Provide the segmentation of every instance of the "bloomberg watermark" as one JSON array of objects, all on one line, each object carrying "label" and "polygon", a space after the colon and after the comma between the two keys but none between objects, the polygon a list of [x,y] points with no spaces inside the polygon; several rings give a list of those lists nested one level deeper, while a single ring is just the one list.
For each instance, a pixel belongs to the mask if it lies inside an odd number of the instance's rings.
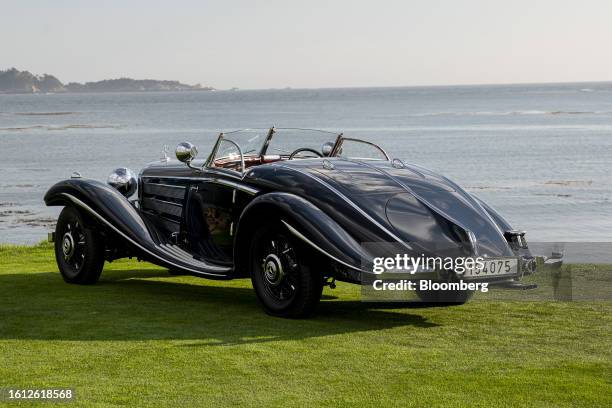
[{"label": "bloomberg watermark", "polygon": [[380,279],[372,281],[372,286],[375,291],[382,291],[386,290],[399,291],[406,291],[404,290],[414,291],[418,290],[425,291],[480,291],[485,293],[488,292],[488,282],[466,282],[462,280],[455,282],[437,282],[430,280],[425,280],[413,281],[404,279],[390,282]]}]

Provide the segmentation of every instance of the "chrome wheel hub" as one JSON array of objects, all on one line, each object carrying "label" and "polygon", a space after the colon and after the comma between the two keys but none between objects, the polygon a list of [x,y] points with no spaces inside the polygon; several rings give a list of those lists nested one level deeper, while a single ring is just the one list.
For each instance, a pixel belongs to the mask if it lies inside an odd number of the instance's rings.
[{"label": "chrome wheel hub", "polygon": [[284,277],[284,273],[282,263],[278,256],[274,254],[268,254],[264,260],[263,265],[264,276],[269,285],[275,286],[279,285]]},{"label": "chrome wheel hub", "polygon": [[64,258],[67,261],[71,259],[74,254],[75,247],[74,242],[74,240],[71,233],[70,232],[66,232],[63,237],[62,240],[62,250]]}]

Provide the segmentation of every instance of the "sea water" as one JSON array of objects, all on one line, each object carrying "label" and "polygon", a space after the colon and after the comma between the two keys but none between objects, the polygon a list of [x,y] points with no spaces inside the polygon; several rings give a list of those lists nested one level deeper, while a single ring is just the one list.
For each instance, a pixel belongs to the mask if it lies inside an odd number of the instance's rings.
[{"label": "sea water", "polygon": [[125,166],[137,171],[148,162],[160,159],[163,145],[170,146],[170,156],[176,143],[186,140],[196,144],[202,156],[206,156],[219,132],[243,128],[264,127],[304,127],[331,130],[378,143],[395,157],[430,168],[449,177],[493,206],[518,229],[527,230],[530,241],[612,241],[612,83],[578,83],[570,84],[328,89],[240,90],[236,91],[133,93],[0,95],[0,242],[33,243],[45,239],[60,209],[45,207],[42,198],[51,185],[77,171],[86,177],[104,180],[113,168]]}]

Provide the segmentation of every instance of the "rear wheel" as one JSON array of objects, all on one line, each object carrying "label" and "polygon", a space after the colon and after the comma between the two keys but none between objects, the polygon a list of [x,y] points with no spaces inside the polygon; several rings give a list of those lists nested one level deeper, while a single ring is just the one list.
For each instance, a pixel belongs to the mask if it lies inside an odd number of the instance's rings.
[{"label": "rear wheel", "polygon": [[252,283],[259,301],[268,314],[281,317],[299,318],[307,317],[313,313],[321,297],[323,286],[323,279],[321,274],[314,269],[313,257],[309,255],[308,249],[298,244],[283,226],[279,224],[260,227],[253,236],[250,251],[250,262]]},{"label": "rear wheel", "polygon": [[74,207],[65,207],[60,214],[56,228],[55,254],[58,267],[63,278],[66,282],[76,284],[93,284],[97,282],[103,269],[104,259],[104,244],[100,237],[86,225],[82,217]]}]

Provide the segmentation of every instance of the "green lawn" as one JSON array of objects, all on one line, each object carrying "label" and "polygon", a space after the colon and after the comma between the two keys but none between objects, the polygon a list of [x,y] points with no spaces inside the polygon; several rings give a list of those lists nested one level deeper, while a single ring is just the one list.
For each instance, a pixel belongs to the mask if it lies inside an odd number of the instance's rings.
[{"label": "green lawn", "polygon": [[[341,283],[336,290],[326,289],[317,316],[308,320],[288,320],[269,317],[260,310],[248,280],[221,282],[188,277],[172,277],[164,270],[148,264],[125,260],[107,264],[99,285],[87,287],[64,284],[57,270],[49,244],[32,247],[0,246],[0,387],[73,387],[78,399],[72,406],[299,406],[416,406],[420,407],[485,406],[561,406],[612,407],[612,304],[604,301],[574,302],[476,301],[460,307],[432,307],[377,308],[359,302],[359,287]],[[5,403],[9,406],[24,406],[28,403]]]}]

